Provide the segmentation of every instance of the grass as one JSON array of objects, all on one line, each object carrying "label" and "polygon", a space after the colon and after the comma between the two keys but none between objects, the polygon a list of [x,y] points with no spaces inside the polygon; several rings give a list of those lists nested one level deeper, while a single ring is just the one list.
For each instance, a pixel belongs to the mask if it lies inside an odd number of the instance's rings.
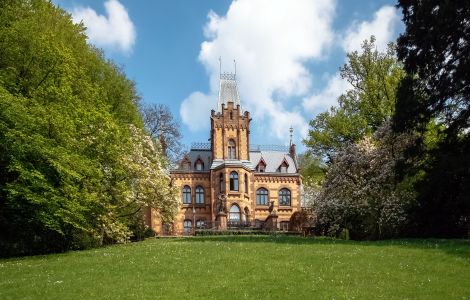
[{"label": "grass", "polygon": [[88,299],[92,298],[109,299],[155,299],[159,298],[170,299],[290,299],[470,299],[470,240],[396,240],[376,242],[360,242],[325,239],[307,239],[299,237],[261,236],[216,236],[166,239],[152,239],[142,242],[90,250],[50,255],[0,260],[0,299]]}]

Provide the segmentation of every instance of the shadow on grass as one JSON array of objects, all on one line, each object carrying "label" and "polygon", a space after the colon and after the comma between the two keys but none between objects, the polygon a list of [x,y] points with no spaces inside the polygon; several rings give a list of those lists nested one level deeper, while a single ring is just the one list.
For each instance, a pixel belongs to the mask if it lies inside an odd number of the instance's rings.
[{"label": "shadow on grass", "polygon": [[316,245],[337,245],[378,246],[387,246],[407,248],[413,248],[427,250],[439,250],[451,255],[461,257],[466,259],[470,259],[470,240],[466,239],[398,239],[374,241],[361,241],[345,240],[322,237],[308,237],[286,236],[271,235],[261,236],[208,236],[186,237],[172,240],[175,242],[216,242],[237,243],[264,243],[287,244],[292,244],[303,245],[307,244]]}]

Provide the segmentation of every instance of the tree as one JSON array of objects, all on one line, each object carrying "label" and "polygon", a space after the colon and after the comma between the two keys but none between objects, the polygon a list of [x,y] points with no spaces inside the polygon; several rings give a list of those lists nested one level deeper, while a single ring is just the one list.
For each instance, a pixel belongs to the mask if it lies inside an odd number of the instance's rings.
[{"label": "tree", "polygon": [[314,208],[318,217],[319,227],[325,228],[330,234],[339,235],[343,229],[347,229],[353,239],[380,239],[394,237],[401,233],[404,226],[408,220],[407,216],[408,208],[412,203],[414,196],[413,191],[409,183],[405,179],[401,182],[396,182],[395,166],[399,161],[404,159],[404,149],[415,140],[412,136],[403,134],[398,136],[392,133],[390,122],[385,124],[377,130],[373,138],[366,136],[357,143],[347,145],[334,156],[318,199],[315,203]]},{"label": "tree", "polygon": [[306,153],[299,155],[298,159],[299,163],[300,173],[303,176],[301,192],[301,206],[305,208],[311,208],[314,204],[318,198],[322,183],[325,177],[327,171],[327,167],[325,163],[319,158],[315,156],[310,152],[306,152]]},{"label": "tree", "polygon": [[439,117],[447,126],[447,132],[454,135],[465,131],[470,125],[470,4],[466,1],[440,1],[434,0],[422,2],[406,0],[401,0],[398,5],[402,8],[406,30],[398,39],[398,57],[403,61],[405,69],[410,76],[416,75],[419,83],[426,96],[426,105],[421,112],[430,117]]},{"label": "tree", "polygon": [[168,175],[164,169],[164,158],[158,147],[153,150],[143,132],[143,123],[137,108],[139,100],[135,86],[115,64],[106,60],[100,51],[87,44],[84,24],[73,24],[69,14],[45,0],[24,1],[18,0],[0,0],[0,256],[29,254],[85,248],[105,242],[125,241],[129,238],[131,225],[136,221],[135,212],[148,205],[165,211],[164,217],[169,218],[174,211],[174,199]]},{"label": "tree", "polygon": [[150,105],[142,106],[141,113],[142,113],[145,127],[150,136],[155,139],[161,144],[163,153],[169,157],[173,162],[177,161],[181,158],[183,151],[181,141],[182,136],[180,130],[180,124],[176,121],[168,107],[162,104],[154,104]]},{"label": "tree", "polygon": [[[422,161],[417,169],[406,165],[402,173],[408,176],[421,172],[425,174],[416,185],[418,200],[415,210],[415,235],[458,237],[467,236],[470,231],[470,202],[468,198],[470,190],[470,35],[470,3],[466,1],[420,1],[400,0],[398,6],[402,8],[406,31],[398,38],[398,57],[403,61],[407,76],[402,82],[397,99],[394,127],[397,132],[418,132],[422,137],[416,147],[408,149],[409,156]],[[433,132],[428,129],[438,127],[435,137],[436,142],[430,148],[425,141]]]},{"label": "tree", "polygon": [[395,95],[398,85],[404,73],[400,63],[396,60],[394,47],[391,43],[384,54],[380,52],[375,47],[375,39],[372,35],[369,41],[365,41],[362,46],[362,52],[355,51],[348,54],[348,62],[340,69],[342,78],[348,81],[352,88],[338,98],[338,107],[333,107],[328,111],[320,114],[310,122],[309,137],[304,142],[313,153],[321,157],[333,155],[342,148],[345,144],[357,142],[365,136],[370,135],[394,114]]},{"label": "tree", "polygon": [[317,183],[321,183],[325,176],[327,169],[327,167],[321,158],[314,156],[311,152],[307,152],[299,155],[298,158],[299,166],[301,175],[304,177],[304,181],[313,181]]}]

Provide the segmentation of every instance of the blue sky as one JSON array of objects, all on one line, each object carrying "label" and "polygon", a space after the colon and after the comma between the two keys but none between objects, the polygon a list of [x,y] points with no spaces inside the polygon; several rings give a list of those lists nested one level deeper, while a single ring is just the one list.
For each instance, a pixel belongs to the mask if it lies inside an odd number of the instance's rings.
[{"label": "blue sky", "polygon": [[394,41],[403,30],[400,12],[394,8],[395,2],[382,0],[342,1],[312,0],[249,0],[227,1],[216,0],[194,1],[151,1],[117,0],[96,1],[88,0],[55,0],[54,2],[71,13],[76,22],[83,21],[88,28],[89,42],[103,49],[106,55],[124,69],[128,77],[136,82],[138,90],[145,103],[162,103],[168,105],[175,116],[182,122],[183,144],[189,146],[191,142],[204,142],[209,138],[210,108],[216,108],[217,100],[219,67],[218,56],[222,57],[222,71],[233,72],[233,59],[237,60],[237,76],[242,107],[252,113],[251,142],[258,144],[287,144],[289,140],[289,127],[294,126],[294,142],[304,151],[301,141],[307,134],[309,120],[336,103],[336,98],[350,86],[339,77],[338,70],[345,62],[347,52],[360,49],[360,43],[371,34],[376,35],[378,48],[383,49],[389,41]]}]

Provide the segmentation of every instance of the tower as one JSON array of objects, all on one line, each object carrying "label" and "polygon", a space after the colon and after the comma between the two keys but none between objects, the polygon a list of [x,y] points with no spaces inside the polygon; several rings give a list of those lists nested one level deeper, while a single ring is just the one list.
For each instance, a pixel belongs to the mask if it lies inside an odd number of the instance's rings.
[{"label": "tower", "polygon": [[220,75],[220,84],[217,111],[212,110],[211,115],[211,140],[212,156],[215,161],[237,160],[240,161],[249,161],[249,128],[251,119],[249,112],[242,112],[239,97],[236,80],[236,75],[231,73],[224,73]]}]

